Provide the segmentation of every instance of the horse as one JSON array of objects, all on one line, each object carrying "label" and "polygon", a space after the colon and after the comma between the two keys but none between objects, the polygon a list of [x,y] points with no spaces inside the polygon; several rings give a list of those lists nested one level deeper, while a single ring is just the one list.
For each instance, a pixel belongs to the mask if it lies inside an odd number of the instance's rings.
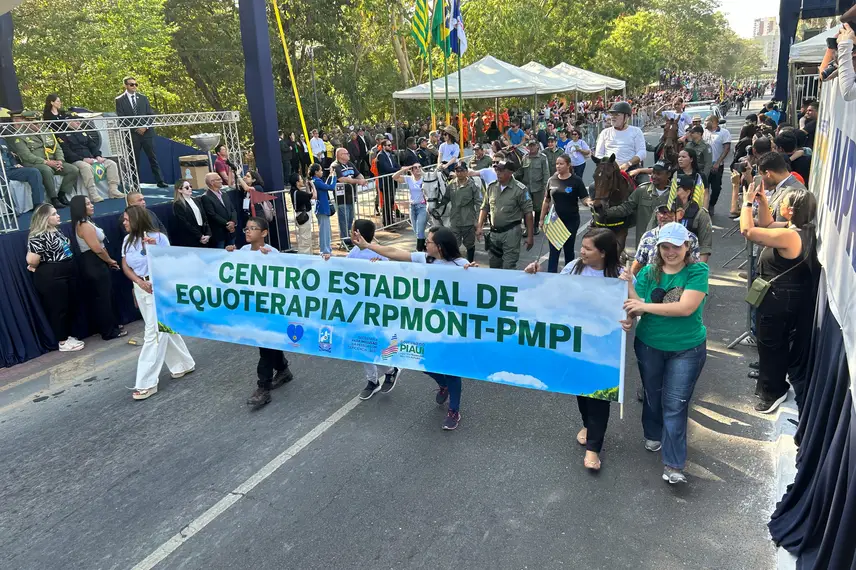
[{"label": "horse", "polygon": [[659,151],[655,155],[658,160],[663,160],[673,166],[677,164],[677,158],[679,153],[683,148],[683,144],[679,142],[677,120],[668,118],[663,126],[663,134],[661,140]]},{"label": "horse", "polygon": [[434,170],[426,170],[423,174],[423,184],[422,188],[427,204],[427,211],[430,223],[429,225],[438,225],[448,227],[449,218],[451,213],[450,208],[450,203],[451,199],[447,189],[447,182],[446,177],[440,169]]},{"label": "horse", "polygon": [[[594,173],[594,196],[592,200],[596,211],[602,211],[607,207],[616,206],[626,201],[636,186],[627,174],[620,170],[619,166],[616,162],[616,158],[613,153],[609,158],[600,159]],[[619,253],[623,253],[625,246],[631,219],[625,219],[618,222],[602,222],[597,219],[601,216],[594,216],[592,220],[592,226],[607,228],[614,232],[618,241]]]}]

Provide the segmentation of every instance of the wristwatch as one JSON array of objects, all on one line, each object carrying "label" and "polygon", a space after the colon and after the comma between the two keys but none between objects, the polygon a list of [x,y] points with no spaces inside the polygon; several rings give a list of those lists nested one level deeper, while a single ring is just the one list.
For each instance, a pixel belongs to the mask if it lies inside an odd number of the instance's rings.
[{"label": "wristwatch", "polygon": [[744,202],[743,207],[746,208],[748,207],[751,208],[755,205],[754,204],[753,202]]}]

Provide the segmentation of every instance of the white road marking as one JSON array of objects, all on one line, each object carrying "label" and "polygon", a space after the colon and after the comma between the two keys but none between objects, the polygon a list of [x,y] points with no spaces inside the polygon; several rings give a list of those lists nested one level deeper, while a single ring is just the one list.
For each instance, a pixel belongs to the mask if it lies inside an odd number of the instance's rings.
[{"label": "white road marking", "polygon": [[183,544],[222,514],[306,447],[355,408],[361,401],[359,397],[355,397],[335,412],[241,484],[206,511],[183,528],[136,565],[132,570],[150,570],[179,548]]}]

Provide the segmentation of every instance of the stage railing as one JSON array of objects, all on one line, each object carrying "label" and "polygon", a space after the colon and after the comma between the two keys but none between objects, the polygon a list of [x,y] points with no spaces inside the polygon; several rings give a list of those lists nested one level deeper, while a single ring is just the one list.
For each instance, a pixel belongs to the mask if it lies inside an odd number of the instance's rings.
[{"label": "stage railing", "polygon": [[[116,158],[120,177],[120,189],[126,193],[139,189],[139,181],[131,131],[140,128],[171,127],[210,124],[220,125],[221,143],[226,145],[231,160],[237,165],[239,173],[243,171],[243,157],[238,134],[239,113],[235,111],[212,111],[208,112],[135,116],[118,116],[112,115],[82,116],[60,121],[32,121],[0,123],[0,137],[7,138],[18,136],[41,135],[56,135],[78,131],[97,131],[102,137],[102,153],[105,157]],[[17,217],[4,165],[0,162],[0,234],[19,230]],[[82,123],[80,130],[71,128],[67,120],[74,120]]]}]

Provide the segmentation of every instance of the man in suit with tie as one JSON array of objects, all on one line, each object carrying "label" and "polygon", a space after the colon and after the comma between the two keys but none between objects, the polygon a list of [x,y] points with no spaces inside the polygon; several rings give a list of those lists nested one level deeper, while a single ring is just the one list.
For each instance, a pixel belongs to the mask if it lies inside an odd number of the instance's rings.
[{"label": "man in suit with tie", "polygon": [[[139,120],[130,124],[135,127],[131,132],[135,160],[138,174],[141,149],[146,154],[158,187],[163,188],[168,187],[163,178],[154,149],[154,141],[155,133],[154,128],[141,126]],[[118,116],[144,116],[156,114],[150,105],[147,97],[137,92],[137,80],[133,77],[124,78],[125,91],[115,99],[116,112]]]},{"label": "man in suit with tie", "polygon": [[377,164],[378,174],[383,177],[380,180],[380,185],[383,196],[383,225],[387,226],[392,224],[394,220],[393,216],[394,204],[395,204],[394,195],[396,185],[391,176],[383,176],[395,174],[400,168],[399,162],[393,151],[393,146],[391,141],[384,139],[381,152],[377,154]]},{"label": "man in suit with tie", "polygon": [[401,167],[411,166],[421,162],[417,151],[418,149],[415,138],[409,136],[406,140],[406,148],[401,152]]},{"label": "man in suit with tie", "polygon": [[208,189],[201,199],[209,224],[211,235],[209,246],[214,248],[223,249],[228,245],[234,245],[236,236],[237,212],[229,196],[222,192],[223,182],[219,174],[215,173],[208,173],[205,177],[205,182]]}]

